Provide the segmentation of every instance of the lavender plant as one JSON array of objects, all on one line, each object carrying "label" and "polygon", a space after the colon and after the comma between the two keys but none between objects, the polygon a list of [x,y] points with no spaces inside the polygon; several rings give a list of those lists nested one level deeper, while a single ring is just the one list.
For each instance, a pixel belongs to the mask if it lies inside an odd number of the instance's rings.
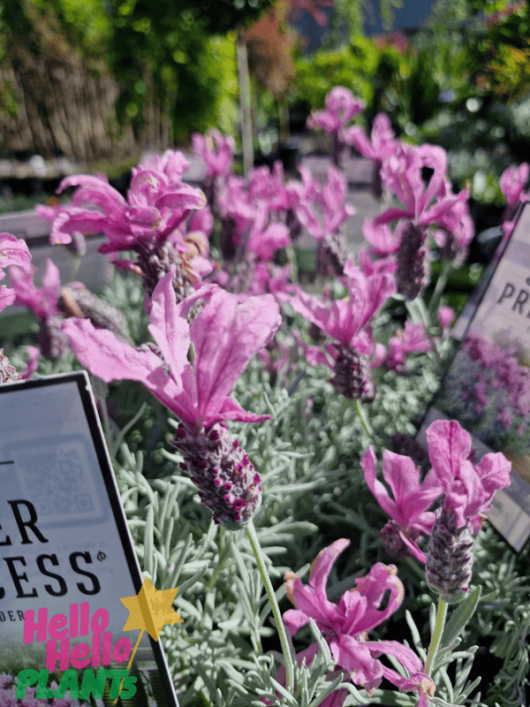
[{"label": "lavender plant", "polygon": [[[439,305],[444,276],[462,258],[474,230],[467,209],[468,192],[453,194],[446,177],[446,155],[440,147],[400,145],[383,116],[378,116],[370,138],[348,123],[363,106],[339,86],[313,123],[335,134],[336,167],[349,144],[373,158],[385,211],[362,227],[368,243],[355,257],[341,241],[341,228],[353,212],[345,203],[346,181],[333,167],[324,185],[302,170],[301,180],[285,180],[281,167],[255,169],[246,180],[229,173],[234,145],[217,133],[193,141],[207,165],[208,208],[203,193],[182,183],[188,162],[174,151],[136,168],[126,200],[101,177],[70,177],[60,188],[76,187],[72,203],[55,211],[52,240],[66,243],[78,233],[103,232],[107,239],[103,246],[120,272],[103,299],[123,311],[132,340],[119,339],[125,325],[90,321],[91,297],[68,285],[60,309],[74,315],[59,325],[80,362],[98,376],[95,387],[123,504],[143,572],[161,589],[179,585],[176,607],[186,623],[164,628],[164,643],[180,704],[298,707],[380,704],[416,707],[462,705],[514,707],[523,699],[528,661],[525,627],[530,611],[523,561],[512,562],[488,529],[478,532],[480,514],[488,508],[495,490],[507,482],[508,466],[500,454],[471,464],[466,434],[452,423],[430,429],[430,471],[424,476],[413,459],[399,453],[437,386],[442,363],[451,348],[445,338],[452,313]],[[58,290],[51,275],[40,292],[35,288],[22,246],[5,233],[2,242],[15,250],[2,264],[23,266],[16,287],[20,301],[45,305],[44,320],[58,307]],[[320,267],[320,292],[310,295],[298,285],[293,244],[305,227],[333,267]],[[476,641],[489,641],[502,666],[480,693]],[[427,310],[421,297],[436,247],[446,269]],[[39,361],[40,375],[77,367],[69,349],[59,361]],[[397,327],[388,305],[405,307],[407,320]],[[392,496],[377,477],[378,456]],[[16,375],[4,359],[5,385]],[[9,351],[12,361],[22,370],[23,355]],[[280,327],[280,303],[289,326]],[[365,412],[358,403],[371,401]]]}]

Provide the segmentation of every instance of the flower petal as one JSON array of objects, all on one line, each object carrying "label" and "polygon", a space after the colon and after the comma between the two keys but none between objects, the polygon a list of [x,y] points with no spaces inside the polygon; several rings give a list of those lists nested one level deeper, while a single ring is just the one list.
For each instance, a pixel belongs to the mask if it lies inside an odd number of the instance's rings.
[{"label": "flower petal", "polygon": [[155,288],[152,296],[149,331],[159,347],[165,361],[169,366],[174,377],[180,379],[185,367],[189,365],[187,356],[190,345],[190,327],[185,317],[179,316],[173,284],[173,269],[159,281]]},{"label": "flower petal", "polygon": [[204,424],[208,428],[217,422],[224,421],[237,421],[247,423],[252,423],[259,422],[271,419],[271,416],[267,414],[263,415],[258,415],[245,410],[231,397],[226,397],[222,406],[217,415],[205,417]]},{"label": "flower petal", "polygon": [[0,234],[0,267],[1,269],[14,265],[25,267],[31,262],[31,256],[27,245],[23,239],[18,239],[13,235],[5,232]]},{"label": "flower petal", "polygon": [[373,448],[370,446],[363,456],[360,463],[363,469],[366,482],[370,490],[375,497],[381,507],[388,515],[401,525],[402,520],[400,511],[397,505],[390,497],[384,486],[376,477],[376,458]]},{"label": "flower petal", "polygon": [[363,687],[370,693],[374,689],[381,683],[383,676],[383,666],[381,662],[372,657],[369,650],[366,645],[361,643],[351,636],[343,635],[338,639],[332,639],[330,643],[330,647],[332,655],[338,666],[348,671],[354,683]]},{"label": "flower petal", "polygon": [[139,351],[117,339],[114,334],[107,330],[101,329],[96,329],[88,319],[69,318],[64,321],[62,327],[78,360],[95,375],[107,383],[116,380],[136,380],[144,383],[153,370],[161,367],[161,360],[152,351]]},{"label": "flower petal", "polygon": [[450,486],[452,481],[459,476],[461,466],[469,457],[471,450],[471,436],[456,421],[436,420],[429,428],[426,433],[429,450],[429,457],[433,468],[443,486],[447,490]]},{"label": "flower petal", "polygon": [[268,343],[281,323],[278,305],[272,295],[249,298],[246,302],[239,304],[236,297],[222,290],[216,290],[212,295],[210,301],[191,324],[191,339],[195,348],[196,359],[194,363],[197,383],[198,407],[199,420],[204,420],[217,414],[221,409],[228,394],[254,354]]},{"label": "flower petal", "polygon": [[290,635],[293,636],[297,633],[299,629],[309,623],[309,618],[306,614],[301,611],[294,609],[288,609],[282,616],[283,621]]},{"label": "flower petal", "polygon": [[512,465],[502,453],[487,453],[475,468],[478,474],[486,494],[486,503],[490,502],[495,494],[496,490],[510,485],[510,473]]},{"label": "flower petal", "polygon": [[31,346],[27,346],[26,348],[29,355],[29,360],[27,366],[21,374],[21,378],[24,380],[30,380],[33,376],[37,369],[40,359],[40,351],[38,348]]},{"label": "flower petal", "polygon": [[0,288],[0,311],[3,311],[5,308],[14,303],[16,296],[16,294],[14,290],[2,285]]},{"label": "flower petal", "polygon": [[350,544],[350,540],[346,539],[339,539],[327,547],[321,550],[311,565],[309,583],[313,587],[317,593],[321,594],[325,599],[326,595],[326,586],[330,572],[337,558]]}]

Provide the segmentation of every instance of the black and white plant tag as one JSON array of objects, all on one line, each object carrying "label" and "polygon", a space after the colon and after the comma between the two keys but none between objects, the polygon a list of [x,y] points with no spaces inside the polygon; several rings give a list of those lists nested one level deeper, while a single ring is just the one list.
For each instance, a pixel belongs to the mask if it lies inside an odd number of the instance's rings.
[{"label": "black and white plant tag", "polygon": [[457,419],[473,436],[476,461],[489,451],[502,452],[512,463],[511,485],[507,488],[497,491],[488,519],[516,551],[520,551],[530,536],[530,205],[526,205],[521,212],[513,233],[490,278],[464,334],[459,347],[444,377],[439,391],[422,425],[418,439],[425,446],[425,429],[436,419]]},{"label": "black and white plant tag", "polygon": [[[115,697],[125,672],[130,684],[121,683],[120,704],[174,707],[178,704],[160,643],[144,634],[135,653],[133,649],[138,633],[123,632],[130,612],[120,599],[137,595],[143,584],[86,372],[78,372],[44,379],[0,386],[0,672],[12,674],[17,656],[24,655],[25,675],[18,674],[19,683],[25,679],[28,690],[37,688],[37,697],[53,697],[46,672],[70,673],[69,685],[80,700],[93,685],[93,700],[103,691]],[[72,677],[76,671],[79,683]]]}]

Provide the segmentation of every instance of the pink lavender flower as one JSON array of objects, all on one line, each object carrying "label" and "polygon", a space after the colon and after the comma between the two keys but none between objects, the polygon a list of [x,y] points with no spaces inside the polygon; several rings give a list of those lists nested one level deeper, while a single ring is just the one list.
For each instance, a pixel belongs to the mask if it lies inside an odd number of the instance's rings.
[{"label": "pink lavender flower", "polygon": [[410,554],[423,563],[427,559],[418,544],[423,535],[430,535],[435,521],[435,513],[429,510],[443,491],[434,470],[430,471],[422,482],[420,478],[420,472],[411,458],[385,450],[383,454],[383,476],[392,492],[394,499],[390,497],[385,487],[376,477],[376,456],[371,446],[363,456],[361,462],[367,485],[379,504],[391,518],[381,532],[383,544],[388,553],[397,559]]},{"label": "pink lavender flower", "polygon": [[[442,205],[435,201],[444,187],[444,180],[447,168],[447,154],[441,147],[425,144],[417,148],[402,144],[393,156],[386,161],[382,168],[382,178],[383,182],[399,200],[403,206],[399,207],[391,207],[384,212],[376,219],[376,223],[387,223],[399,218],[409,218],[422,225],[432,223],[446,210],[452,205],[453,201]],[[429,167],[433,172],[427,185],[423,181],[421,172],[423,167]]]},{"label": "pink lavender flower", "polygon": [[[52,226],[50,239],[52,243],[70,243],[73,234],[105,234],[108,240],[99,247],[100,252],[110,254],[132,249],[138,258],[134,261],[123,260],[116,263],[121,268],[143,276],[144,284],[149,295],[157,282],[173,265],[178,266],[178,274],[175,278],[175,288],[182,298],[192,290],[189,278],[189,262],[197,255],[203,255],[178,232],[192,211],[204,207],[206,199],[202,191],[183,183],[181,177],[188,164],[180,153],[169,152],[162,158],[158,158],[150,170],[143,165],[133,168],[131,184],[127,194],[127,200],[116,190],[109,185],[105,177],[84,175],[69,177],[61,182],[58,193],[71,186],[77,186],[70,205],[59,208]],[[182,260],[182,252],[186,252],[186,260]],[[180,243],[180,249],[175,247],[175,241]]]},{"label": "pink lavender flower", "polygon": [[528,195],[523,192],[525,186],[528,180],[530,171],[530,167],[528,163],[523,163],[518,167],[511,165],[504,171],[499,180],[500,187],[508,205],[511,206],[518,204],[520,202],[528,200]]},{"label": "pink lavender flower", "polygon": [[206,132],[204,136],[198,133],[192,134],[192,143],[195,154],[203,159],[205,163],[208,177],[213,178],[227,175],[233,163],[235,146],[233,138],[229,136],[223,136],[221,132],[215,129],[211,129]]},{"label": "pink lavender flower", "polygon": [[[157,285],[153,298],[149,329],[158,347],[156,353],[152,348],[134,349],[105,330],[96,330],[87,320],[69,319],[62,325],[79,360],[96,375],[106,382],[114,380],[136,380],[144,383],[148,390],[173,412],[191,429],[207,429],[219,422],[229,420],[255,422],[265,418],[244,411],[228,395],[252,356],[267,344],[281,322],[278,307],[271,295],[251,298],[239,305],[236,297],[213,286],[202,287],[177,306],[170,285],[171,278],[169,273]],[[202,298],[209,300],[190,326],[186,318],[192,306]],[[192,343],[196,354],[192,365],[188,360],[188,351]]]},{"label": "pink lavender flower", "polygon": [[342,86],[336,86],[326,95],[325,104],[325,110],[315,112],[307,119],[308,127],[312,129],[321,129],[328,133],[338,133],[342,128],[346,127],[353,118],[364,110],[365,105],[363,101],[355,97],[350,90]]},{"label": "pink lavender flower", "polygon": [[432,590],[437,592],[443,601],[453,603],[460,601],[467,594],[472,574],[474,535],[479,531],[483,514],[489,510],[495,491],[510,484],[511,465],[501,453],[488,453],[475,467],[470,460],[471,448],[471,436],[455,421],[437,420],[426,430],[430,461],[445,495],[441,507],[438,511],[427,548],[426,569],[425,575],[427,583]]},{"label": "pink lavender flower", "polygon": [[444,506],[454,514],[457,528],[461,528],[469,522],[475,534],[480,528],[481,523],[480,516],[489,511],[496,490],[509,485],[511,465],[502,453],[487,453],[475,467],[470,461],[471,449],[471,435],[461,427],[458,422],[437,420],[427,429],[427,439],[429,447],[429,457],[434,471],[445,494]]},{"label": "pink lavender flower", "polygon": [[19,267],[11,267],[10,276],[16,296],[15,303],[19,305],[29,307],[40,320],[37,338],[43,356],[51,360],[57,360],[64,354],[67,344],[66,338],[61,331],[62,316],[60,314],[58,305],[60,292],[60,282],[59,271],[51,259],[47,259],[46,268],[42,282],[42,288],[38,288],[34,283],[34,275],[37,271],[37,268],[30,266],[23,269]]},{"label": "pink lavender flower", "polygon": [[[0,233],[0,280],[4,279],[5,275],[5,268],[12,266],[27,267],[31,260],[31,255],[25,242],[8,233]],[[0,312],[15,301],[16,293],[11,289],[3,285],[0,288]]]},{"label": "pink lavender flower", "polygon": [[194,209],[202,208],[206,202],[204,195],[201,191],[179,181],[174,182],[163,172],[151,171],[139,166],[134,169],[127,200],[101,176],[78,175],[64,179],[58,188],[59,193],[72,186],[79,187],[73,196],[71,206],[61,212],[53,224],[51,234],[52,243],[70,243],[71,234],[78,231],[84,233],[104,233],[109,240],[99,248],[102,253],[109,253],[132,249],[136,246],[156,239],[159,243],[164,242]]},{"label": "pink lavender flower", "polygon": [[365,157],[382,163],[386,159],[392,156],[398,148],[399,144],[394,138],[395,136],[391,126],[391,122],[387,115],[381,113],[374,118],[371,135],[371,142],[368,138],[364,130],[359,126],[353,126],[346,131],[345,138],[347,142],[357,149],[360,154]]},{"label": "pink lavender flower", "polygon": [[455,312],[453,308],[443,305],[438,308],[437,316],[439,324],[441,329],[442,337],[446,333],[455,318]]},{"label": "pink lavender flower", "polygon": [[[281,172],[276,169],[272,173],[267,167],[253,170],[247,191],[245,181],[231,174],[219,199],[223,226],[221,237],[221,247],[225,260],[236,261],[272,260],[275,252],[290,245],[290,228],[280,219],[287,218],[287,212],[291,207],[291,198],[287,196],[287,192],[283,183]],[[248,262],[250,269],[254,270],[255,262]]]},{"label": "pink lavender flower", "polygon": [[364,102],[353,95],[346,87],[336,86],[326,95],[325,104],[325,110],[315,112],[308,118],[307,127],[311,129],[321,129],[333,136],[332,160],[335,166],[339,166],[346,146],[345,129],[349,122],[365,108]]},{"label": "pink lavender flower", "polygon": [[170,183],[177,184],[182,182],[182,175],[189,169],[190,163],[188,159],[180,151],[167,150],[162,156],[154,155],[144,160],[139,166],[144,169],[162,173],[166,176]]},{"label": "pink lavender flower", "polygon": [[253,168],[249,176],[248,185],[248,195],[251,202],[258,200],[266,203],[270,211],[275,212],[286,212],[292,205],[292,196],[291,189],[285,179],[282,162],[276,161],[271,169],[266,166],[257,167]]},{"label": "pink lavender flower", "polygon": [[504,237],[495,254],[495,263],[502,253],[515,227],[515,218],[519,205],[529,200],[530,196],[530,192],[523,192],[524,186],[526,185],[530,171],[530,167],[528,163],[522,163],[518,168],[514,165],[510,165],[502,174],[499,182],[501,190],[506,200],[507,205],[502,215],[502,225],[504,233]]},{"label": "pink lavender flower", "polygon": [[348,297],[342,300],[335,300],[328,304],[315,297],[299,290],[295,296],[277,295],[281,301],[290,303],[295,310],[320,330],[335,340],[336,343],[325,346],[325,353],[313,347],[307,350],[307,356],[311,363],[327,365],[334,373],[332,382],[338,392],[348,398],[358,398],[367,402],[374,399],[375,389],[369,377],[369,357],[373,352],[374,347],[368,324],[375,313],[395,290],[393,278],[388,273],[378,274],[367,277],[349,259],[344,270]]},{"label": "pink lavender flower", "polygon": [[383,193],[381,176],[380,172],[383,161],[392,156],[398,148],[399,142],[394,139],[394,133],[392,129],[390,119],[386,115],[381,113],[376,116],[373,123],[370,142],[365,132],[360,126],[354,126],[344,131],[344,139],[346,143],[351,145],[363,156],[374,161],[373,169],[372,188],[372,192],[376,198],[381,198]]},{"label": "pink lavender flower", "polygon": [[409,321],[405,321],[404,331],[398,331],[394,337],[391,337],[388,343],[388,350],[385,357],[381,363],[386,367],[402,373],[407,373],[405,366],[405,361],[408,355],[417,352],[427,352],[431,350],[433,345],[431,340],[426,333],[425,328],[422,323],[413,324]]},{"label": "pink lavender flower", "polygon": [[434,241],[438,245],[442,259],[448,262],[453,261],[458,267],[466,257],[469,245],[474,235],[474,224],[469,213],[467,197],[463,197],[450,203],[455,196],[452,191],[448,182],[444,181],[440,194],[440,203],[448,202],[451,206],[437,217],[438,229],[433,232]]},{"label": "pink lavender flower", "polygon": [[268,215],[266,207],[263,203],[257,207],[255,218],[249,234],[247,245],[248,251],[255,254],[257,258],[265,261],[272,260],[276,251],[280,250],[290,245],[289,230],[285,224],[278,222],[272,222],[268,223]]},{"label": "pink lavender flower", "polygon": [[[170,272],[157,285],[153,294],[149,330],[156,344],[135,349],[120,341],[108,331],[94,329],[87,320],[67,320],[63,327],[76,356],[93,373],[106,382],[128,379],[142,382],[152,394],[181,419],[174,444],[184,457],[183,469],[190,472],[205,506],[213,512],[214,520],[230,528],[240,527],[249,521],[259,504],[261,489],[259,475],[237,441],[233,439],[224,423],[229,420],[256,422],[269,418],[245,411],[228,395],[253,355],[269,342],[281,322],[278,306],[271,295],[249,298],[241,304],[236,297],[214,286],[204,286],[177,306]],[[191,308],[201,299],[207,302],[189,325],[187,318]]]},{"label": "pink lavender flower", "polygon": [[[321,241],[330,234],[337,233],[346,220],[355,214],[355,207],[345,203],[347,192],[347,182],[343,175],[335,167],[329,167],[327,181],[322,188],[318,188],[316,184],[311,185],[310,189],[313,196],[313,204],[306,198],[300,206],[298,211],[300,220],[304,226],[317,241]],[[322,214],[321,218],[313,205],[318,203]]]},{"label": "pink lavender flower", "polygon": [[318,241],[317,262],[317,269],[323,274],[331,274],[342,275],[345,264],[349,254],[349,247],[341,231],[342,226],[355,212],[355,207],[345,203],[347,192],[347,181],[338,169],[330,166],[326,183],[322,188],[310,175],[306,170],[301,171],[303,178],[303,186],[299,193],[299,198],[295,208],[296,215],[300,223]]},{"label": "pink lavender flower", "polygon": [[[337,604],[329,601],[326,595],[326,586],[331,569],[338,556],[349,544],[349,540],[341,539],[321,551],[311,566],[309,585],[304,585],[293,572],[285,572],[287,595],[296,608],[285,612],[283,619],[290,634],[294,636],[300,628],[308,624],[310,617],[314,620],[328,644],[338,667],[348,672],[353,682],[365,688],[370,693],[386,678],[402,691],[416,691],[420,694],[434,695],[434,685],[431,679],[422,672],[422,662],[411,649],[395,641],[367,641],[367,634],[392,615],[402,603],[404,591],[401,581],[397,578],[395,566],[376,563],[367,575],[356,580],[356,587],[344,593]],[[378,658],[386,654],[394,656],[408,672],[410,677],[404,677],[396,671],[385,666]],[[390,596],[383,609],[383,598],[388,591]]]},{"label": "pink lavender flower", "polygon": [[61,288],[59,270],[51,259],[47,259],[46,268],[40,288],[35,285],[34,278],[37,268],[30,266],[25,268],[11,267],[9,272],[16,296],[15,304],[29,307],[40,320],[37,338],[43,356],[51,360],[56,360],[63,355],[67,344],[66,337],[60,329],[64,316],[88,317],[96,326],[109,328],[120,335],[127,337],[127,324],[124,315],[109,304],[104,302],[95,296],[80,283],[73,282],[67,287]]},{"label": "pink lavender flower", "polygon": [[[374,225],[383,225],[399,219],[406,219],[396,253],[397,267],[396,278],[399,290],[410,299],[416,298],[426,284],[428,275],[428,263],[427,230],[429,225],[438,224],[443,257],[451,258],[463,254],[473,234],[473,226],[467,210],[468,191],[464,190],[454,195],[446,178],[447,156],[442,148],[426,144],[416,148],[402,144],[394,155],[385,161],[381,169],[381,178],[386,187],[397,197],[403,206],[392,206],[375,219]],[[433,171],[427,184],[423,182],[422,171],[426,166]]]}]

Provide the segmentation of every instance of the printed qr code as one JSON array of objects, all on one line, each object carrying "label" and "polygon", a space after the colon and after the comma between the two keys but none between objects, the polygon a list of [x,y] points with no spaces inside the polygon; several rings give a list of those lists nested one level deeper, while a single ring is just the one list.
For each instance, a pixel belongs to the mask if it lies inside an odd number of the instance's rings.
[{"label": "printed qr code", "polygon": [[20,481],[27,498],[31,497],[39,518],[45,522],[59,520],[64,524],[74,520],[88,522],[99,519],[102,512],[94,471],[99,475],[99,471],[90,468],[86,449],[82,439],[66,441],[62,440],[58,445],[35,446],[31,450],[21,451],[15,455],[20,477]]}]

